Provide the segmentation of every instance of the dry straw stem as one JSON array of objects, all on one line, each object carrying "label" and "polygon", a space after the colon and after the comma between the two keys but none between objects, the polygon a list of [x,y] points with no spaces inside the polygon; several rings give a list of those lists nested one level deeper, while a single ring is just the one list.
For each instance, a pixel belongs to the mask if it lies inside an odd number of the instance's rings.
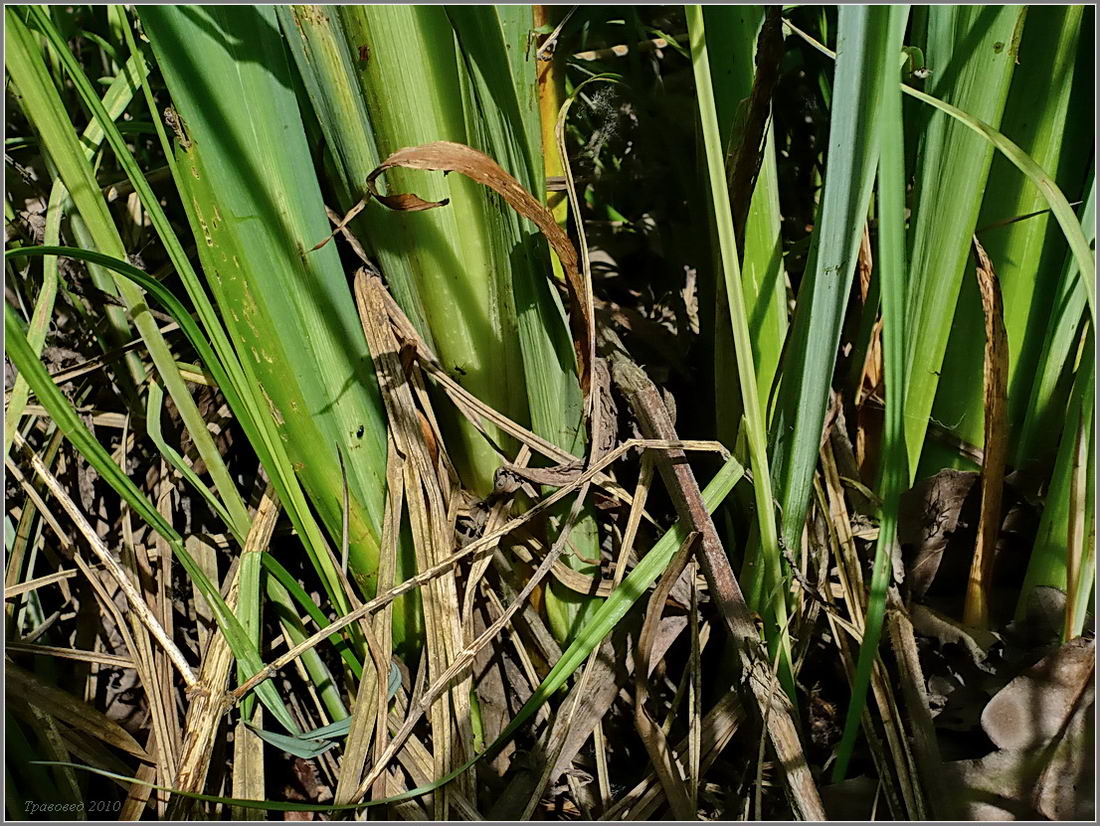
[{"label": "dry straw stem", "polygon": [[[371,745],[376,759],[381,755],[388,741],[388,702],[389,666],[392,656],[391,607],[387,607],[368,621],[360,623],[375,670],[364,669],[352,711],[352,720],[340,765],[340,770],[334,797],[337,804],[349,804],[361,781]],[[395,576],[399,536],[404,500],[403,472],[401,460],[392,435],[388,436],[387,459],[387,488],[377,582],[378,590],[383,591],[392,587]],[[387,796],[387,777],[383,774],[376,783],[372,793],[376,799]],[[361,607],[359,601],[353,598],[353,608]]]},{"label": "dry straw stem", "polygon": [[[418,568],[424,571],[447,557],[454,539],[448,499],[457,482],[446,473],[441,458],[441,440],[437,430],[431,428],[428,417],[417,406],[400,357],[400,346],[389,324],[387,310],[379,293],[384,290],[378,277],[361,268],[355,278],[355,295],[363,328],[387,413],[391,434],[401,460],[405,492]],[[460,612],[453,568],[433,579],[422,589],[429,677],[439,683],[448,674],[462,643],[456,618]],[[432,703],[429,709],[435,746],[433,753],[435,776],[441,777],[468,757],[463,746],[473,741],[469,730],[456,733],[451,729],[455,720],[468,730],[470,717],[468,679]],[[441,819],[447,817],[447,791],[434,797],[435,816]]]},{"label": "dry straw stem", "polygon": [[73,521],[84,536],[93,552],[118,585],[131,608],[152,636],[157,641],[181,676],[187,688],[195,687],[197,679],[182,653],[151,612],[142,596],[138,592],[127,573],[102,541],[61,484],[37,454],[30,447],[20,433],[15,433],[14,437],[16,445],[24,448],[34,470]]},{"label": "dry straw stem", "polygon": [[[139,619],[131,612],[125,616],[132,629],[132,638],[136,646],[133,651],[139,679],[149,700],[150,726],[155,736],[149,750],[156,756],[158,781],[168,783],[176,773],[179,729],[178,709],[170,666]],[[124,567],[130,572],[136,586],[141,589],[153,615],[170,638],[174,635],[170,606],[166,605],[165,580],[170,570],[170,563],[157,566],[160,576],[154,576],[149,544],[135,542],[132,529],[131,511],[124,507],[122,523],[123,545],[120,556]],[[159,494],[157,498],[157,512],[168,524],[172,522],[167,493],[172,487],[162,462],[160,470]],[[121,435],[119,450],[119,465],[123,474],[127,474],[129,453],[133,443],[127,421],[127,427]],[[166,560],[170,552],[159,535],[153,534],[161,560]],[[162,802],[158,800],[158,814],[163,815]]]},{"label": "dry straw stem", "polygon": [[[87,580],[104,613],[110,616],[122,639],[123,648],[131,652],[139,651],[130,627],[111,594],[107,593],[104,580],[112,578],[102,565],[93,567],[76,554],[72,542],[9,456],[6,460],[7,468],[28,493],[59,540],[63,549],[71,555],[78,570]],[[158,744],[166,738],[166,731],[155,731],[156,737],[146,753],[148,762],[139,767],[138,772],[144,779],[152,780],[163,763],[159,756]],[[149,678],[146,658],[138,657],[130,660],[130,666],[136,668],[140,680],[146,688],[150,704],[154,705],[158,701],[147,688],[155,682]],[[82,709],[78,718],[84,723],[84,729],[96,736],[100,736],[96,722],[98,713],[85,713]],[[137,618],[127,614],[133,619],[136,631],[143,631]],[[81,756],[80,750],[73,748],[72,753],[77,756]],[[8,643],[10,650],[19,643]],[[65,591],[66,598],[72,600],[71,594]],[[147,645],[148,635],[141,634]],[[95,763],[95,758],[82,758]],[[148,800],[147,790],[143,799]],[[131,789],[131,796],[137,792]]]},{"label": "dry straw stem", "polygon": [[[471,667],[477,653],[494,639],[510,621],[512,617],[525,603],[532,592],[549,572],[553,563],[564,550],[569,531],[563,531],[551,551],[532,575],[505,611],[472,643],[459,652],[449,667],[433,685],[424,692],[415,710],[411,712],[401,729],[394,737],[386,752],[364,780],[354,799],[360,799],[365,795],[369,787],[385,768],[409,735],[420,716],[451,684]],[[586,474],[578,479],[578,494],[568,518],[568,524],[575,519],[584,500],[584,495],[591,483],[591,474]]]},{"label": "dry straw stem", "polygon": [[[706,509],[700,489],[692,471],[679,450],[658,456],[658,466],[683,525],[701,532],[700,561],[713,599],[737,650],[744,682],[751,691],[762,717],[771,715],[767,731],[785,775],[792,802],[799,817],[808,820],[824,820],[825,813],[799,739],[795,708],[784,691],[776,691],[756,627],[711,518]],[[655,439],[676,440],[676,434],[667,409],[656,387],[640,368],[620,353],[611,358],[614,381],[630,402],[645,434]]]},{"label": "dry straw stem", "polygon": [[22,643],[13,641],[8,641],[5,646],[7,651],[54,657],[64,659],[94,663],[114,668],[136,668],[132,658],[100,652],[71,649],[62,647]]},{"label": "dry straw stem", "polygon": [[[248,728],[243,718],[234,727],[233,744],[232,796],[239,798],[261,798],[265,797],[264,744],[261,738]],[[263,813],[255,810],[235,809],[232,815],[234,820],[259,820],[264,819]],[[252,719],[248,722],[260,728],[263,718],[263,706],[257,706]]]},{"label": "dry straw stem", "polygon": [[[66,601],[73,601],[74,595],[65,577],[58,574],[48,575],[24,584],[29,586],[24,589],[17,581],[24,569],[24,560],[30,540],[30,524],[35,514],[40,514],[44,523],[50,527],[60,541],[61,549],[72,554],[72,541],[68,534],[61,526],[43,499],[39,490],[34,487],[11,458],[6,456],[5,463],[8,473],[20,484],[27,496],[26,504],[20,516],[12,549],[9,553],[7,565],[5,599],[55,581],[59,582],[61,592]],[[57,455],[61,433],[58,429],[43,452],[46,464],[51,464]]]},{"label": "dry straw stem", "polygon": [[[467,637],[472,633],[475,606],[474,601],[485,574],[492,561],[492,557],[486,556],[472,564],[467,580],[462,603],[461,618],[462,626]],[[485,524],[485,531],[494,531],[506,520],[510,512],[511,502],[501,498],[491,509]],[[530,459],[531,450],[524,444],[520,450],[513,467],[523,468]],[[554,563],[553,571],[556,578],[560,578],[558,571],[567,570],[574,573],[559,562]]]},{"label": "dry straw stem", "polygon": [[[488,438],[486,422],[543,456],[565,466],[577,463],[577,457],[511,420],[473,395],[447,374],[436,356],[427,345],[389,293],[383,292],[391,322],[404,345],[413,347],[418,362],[424,371],[440,386],[463,415]],[[628,505],[632,504],[632,496],[607,474],[600,472],[591,478],[610,494]],[[710,448],[697,447],[688,449],[725,449],[716,442],[705,442]],[[655,524],[655,520],[643,511],[642,515]]]},{"label": "dry straw stem", "polygon": [[[854,683],[855,659],[848,637],[858,646],[862,644],[867,593],[863,583],[862,564],[856,549],[839,472],[834,456],[831,439],[826,439],[821,452],[824,485],[816,484],[821,510],[827,517],[830,547],[835,559],[844,601],[852,618],[850,623],[835,614],[835,609],[825,612],[832,635],[842,656],[849,681]],[[861,722],[886,791],[889,807],[897,818],[908,816],[918,820],[926,819],[927,807],[916,779],[915,762],[900,717],[892,686],[880,657],[876,659],[871,675],[871,683],[890,754],[887,755],[874,724],[869,708],[865,706],[861,713]],[[894,786],[885,780],[896,772],[905,809],[901,808]]]},{"label": "dry straw stem", "polygon": [[[561,706],[569,711],[557,715],[541,743],[541,750],[548,756],[544,769],[528,793],[528,802],[524,812],[528,817],[541,798],[547,785],[556,781],[568,768],[590,734],[598,732],[599,725],[622,688],[623,680],[614,666],[612,639],[608,638],[593,650],[580,677]],[[643,453],[641,469],[611,582],[602,582],[596,592],[598,596],[610,596],[625,576],[653,476],[653,453]],[[674,641],[675,637],[668,635],[657,640],[660,650],[653,655],[654,663]],[[507,789],[507,795],[524,794],[516,780]],[[531,686],[537,686],[539,681],[534,677]],[[561,658],[559,650],[553,659]]]},{"label": "dry straw stem", "polygon": [[1001,505],[1005,467],[1008,450],[1008,424],[1006,415],[1008,359],[1008,343],[999,281],[985,250],[975,237],[973,242],[977,263],[976,273],[981,295],[985,324],[984,370],[985,412],[985,437],[983,451],[984,458],[981,476],[981,506],[977,540],[969,576],[964,611],[964,623],[985,629],[989,626],[988,594],[996,544],[1001,524]]},{"label": "dry straw stem", "polygon": [[[705,771],[710,768],[737,731],[744,715],[738,696],[734,693],[725,693],[701,720],[700,770]],[[648,776],[622,797],[602,816],[600,820],[642,821],[652,819],[661,803],[661,786],[655,772],[651,772]],[[683,761],[689,747],[686,737],[675,746],[674,759]]]},{"label": "dry straw stem", "polygon": [[[212,638],[203,659],[199,680],[191,693],[191,700],[184,726],[179,765],[173,787],[182,792],[200,792],[204,784],[213,752],[214,739],[222,716],[229,706],[225,690],[233,660],[233,655],[223,635],[217,633]],[[266,552],[280,511],[279,503],[271,487],[267,487],[255,514],[243,548],[242,555]],[[235,610],[238,601],[240,564],[237,565],[227,602],[231,610]],[[182,816],[190,802],[188,798],[175,797],[168,816]]]},{"label": "dry straw stem", "polygon": [[679,764],[673,757],[666,736],[647,710],[649,666],[653,652],[654,638],[664,605],[675,583],[685,569],[700,537],[698,530],[688,534],[676,556],[663,574],[650,598],[644,622],[638,640],[635,676],[634,723],[676,818],[682,820],[695,820],[697,813]]},{"label": "dry straw stem", "polygon": [[889,589],[886,625],[898,665],[901,686],[910,723],[910,735],[918,769],[932,818],[943,820],[954,819],[954,801],[946,794],[942,762],[933,722],[929,710],[929,703],[912,624],[896,587]]}]

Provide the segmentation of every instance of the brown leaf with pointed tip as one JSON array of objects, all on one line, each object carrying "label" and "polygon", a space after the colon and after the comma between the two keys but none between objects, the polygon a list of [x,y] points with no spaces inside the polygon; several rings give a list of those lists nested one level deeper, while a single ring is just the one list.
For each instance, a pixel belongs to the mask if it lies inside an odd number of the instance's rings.
[{"label": "brown leaf with pointed tip", "polygon": [[981,477],[982,502],[977,541],[973,558],[964,610],[964,620],[971,625],[986,627],[989,622],[989,594],[992,565],[1001,524],[1001,502],[1008,443],[1006,412],[1007,395],[1008,343],[1004,320],[1004,312],[999,280],[985,251],[975,236],[973,244],[978,263],[976,269],[985,323],[984,378],[984,396],[985,402],[983,463]]},{"label": "brown leaf with pointed tip", "polygon": [[466,145],[445,141],[439,141],[419,146],[403,148],[393,153],[367,177],[367,187],[372,196],[391,209],[402,211],[420,211],[445,205],[448,201],[430,202],[411,194],[379,195],[374,181],[386,170],[395,167],[429,171],[458,172],[498,193],[515,211],[535,224],[555,251],[563,267],[572,309],[569,322],[577,357],[580,386],[587,400],[594,354],[594,320],[590,292],[579,270],[577,254],[567,234],[557,223],[549,211],[514,178],[487,155]]}]

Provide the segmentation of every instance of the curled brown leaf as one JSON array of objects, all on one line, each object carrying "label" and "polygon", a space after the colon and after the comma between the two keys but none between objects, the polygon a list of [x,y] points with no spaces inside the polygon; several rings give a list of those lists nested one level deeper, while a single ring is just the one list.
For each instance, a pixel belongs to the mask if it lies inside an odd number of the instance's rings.
[{"label": "curled brown leaf", "polygon": [[380,194],[375,182],[386,170],[396,167],[429,171],[457,172],[491,189],[502,197],[515,211],[535,224],[546,238],[561,262],[566,278],[566,285],[572,307],[570,315],[570,329],[577,357],[580,386],[587,399],[589,393],[594,352],[594,319],[578,264],[577,253],[567,234],[557,223],[549,211],[511,175],[486,154],[465,145],[443,140],[419,146],[403,148],[393,153],[368,176],[367,187],[370,194],[390,209],[401,211],[421,211],[446,205],[447,201],[427,201],[413,194]]}]

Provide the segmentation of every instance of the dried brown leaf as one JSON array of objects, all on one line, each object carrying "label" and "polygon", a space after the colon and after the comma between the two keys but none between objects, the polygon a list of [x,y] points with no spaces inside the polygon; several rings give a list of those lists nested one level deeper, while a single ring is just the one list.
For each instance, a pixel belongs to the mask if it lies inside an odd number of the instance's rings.
[{"label": "dried brown leaf", "polygon": [[386,169],[397,167],[430,171],[458,172],[498,193],[517,213],[530,220],[539,228],[559,258],[566,276],[566,283],[573,311],[570,316],[570,326],[577,356],[580,385],[587,398],[589,392],[594,354],[594,327],[593,312],[583,278],[579,270],[577,253],[570,239],[548,210],[511,175],[500,167],[493,159],[471,147],[447,141],[438,142],[401,149],[391,155],[368,176],[367,185],[369,192],[388,208],[401,211],[420,211],[445,205],[447,201],[431,202],[410,194],[379,195],[375,182]]},{"label": "dried brown leaf", "polygon": [[964,611],[964,621],[969,625],[988,627],[990,578],[1001,521],[1001,504],[1008,438],[1006,414],[1008,357],[1008,344],[1004,321],[1004,312],[999,282],[992,265],[982,246],[975,237],[973,244],[978,261],[977,274],[985,322],[984,378],[985,420],[984,459],[981,480],[982,501],[977,543],[972,562]]}]

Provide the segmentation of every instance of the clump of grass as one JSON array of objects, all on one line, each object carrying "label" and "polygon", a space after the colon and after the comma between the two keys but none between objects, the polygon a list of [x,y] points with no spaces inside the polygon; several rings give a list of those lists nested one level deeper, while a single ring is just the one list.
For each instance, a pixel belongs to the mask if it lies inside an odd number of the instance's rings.
[{"label": "clump of grass", "polygon": [[[398,817],[531,818],[548,796],[577,816],[824,817],[818,783],[873,772],[891,816],[918,819],[953,814],[941,791],[941,741],[923,692],[938,663],[915,644],[932,621],[951,624],[977,647],[1002,616],[1026,617],[1052,585],[1066,595],[1056,623],[1063,641],[1087,634],[1095,571],[1093,175],[1082,99],[1091,19],[1088,9],[931,7],[579,9],[558,16],[545,7],[30,7],[5,9],[11,157],[23,177],[9,180],[5,351],[17,374],[5,403],[9,748],[50,762],[10,766],[8,813],[48,794],[86,800],[91,770],[136,781],[118,795],[119,816],[354,810],[370,804]],[[949,623],[900,582],[906,489],[940,471],[978,467],[982,477],[973,581]],[[989,552],[1012,539],[998,500],[1002,471],[1044,503],[1008,596],[994,589]],[[109,672],[132,678],[146,722],[120,721]],[[745,782],[707,785],[718,757],[736,760]],[[507,756],[529,737],[537,771],[519,772]],[[725,457],[703,491],[699,451]],[[481,166],[423,161],[444,146]],[[634,771],[639,742],[654,763],[651,776]],[[724,549],[709,515],[726,502]],[[725,634],[736,657],[715,654],[711,639]],[[722,752],[739,732],[751,748]],[[878,656],[884,627],[895,656]],[[491,761],[501,783],[473,769]]]}]

